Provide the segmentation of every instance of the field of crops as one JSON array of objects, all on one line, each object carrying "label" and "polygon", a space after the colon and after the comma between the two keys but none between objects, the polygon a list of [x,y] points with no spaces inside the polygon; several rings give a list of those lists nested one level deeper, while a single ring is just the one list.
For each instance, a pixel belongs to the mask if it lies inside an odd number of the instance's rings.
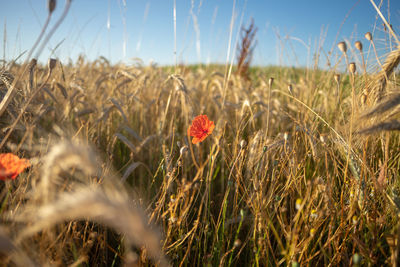
[{"label": "field of crops", "polygon": [[376,57],[373,35],[368,32],[360,42],[340,42],[335,49],[335,60],[328,69],[319,69],[317,59],[314,68],[293,68],[281,66],[248,68],[244,74],[234,65],[180,65],[168,67],[138,64],[111,64],[105,57],[91,62],[82,56],[73,64],[50,59],[48,65],[38,64],[35,59],[25,63],[3,62],[0,72],[0,180],[0,257],[2,264],[13,266],[153,266],[367,266],[396,265],[400,260],[399,225],[400,193],[399,107],[400,101],[398,71],[400,48],[393,46],[386,51],[385,58],[376,59],[375,73],[368,70],[363,56]]}]

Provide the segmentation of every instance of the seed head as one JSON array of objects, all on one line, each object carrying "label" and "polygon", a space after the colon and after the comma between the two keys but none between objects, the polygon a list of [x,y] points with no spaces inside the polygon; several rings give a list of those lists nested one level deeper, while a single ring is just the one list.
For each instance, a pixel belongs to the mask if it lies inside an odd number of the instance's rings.
[{"label": "seed head", "polygon": [[362,92],[361,99],[361,104],[364,105],[365,105],[367,101],[368,95],[364,92],[363,94]]},{"label": "seed head", "polygon": [[361,256],[357,253],[355,253],[352,258],[353,258],[353,262],[356,266],[357,265],[361,263]]},{"label": "seed head", "polygon": [[37,60],[38,59],[32,58],[29,65],[30,69],[33,69],[37,64]]},{"label": "seed head", "polygon": [[288,87],[288,91],[291,92],[289,93],[293,95],[293,88],[292,84],[289,84]]},{"label": "seed head", "polygon": [[[383,23],[384,31],[387,32],[388,30],[388,29],[385,23]],[[389,24],[391,30],[392,29],[393,31],[393,27],[392,24]]]},{"label": "seed head", "polygon": [[289,133],[288,132],[284,132],[284,133],[283,137],[285,141],[288,141],[289,135]]},{"label": "seed head", "polygon": [[355,44],[356,49],[357,49],[361,52],[362,52],[363,46],[361,42],[362,41],[356,41]]},{"label": "seed head", "polygon": [[235,248],[239,247],[242,243],[240,239],[236,239],[234,242],[234,246]]},{"label": "seed head", "polygon": [[273,77],[270,77],[268,83],[270,88],[271,87],[272,87],[274,79]]},{"label": "seed head", "polygon": [[242,140],[241,140],[240,144],[240,148],[243,149],[244,149],[247,144],[247,143],[244,139]]},{"label": "seed head", "polygon": [[50,58],[48,61],[48,67],[49,71],[52,71],[56,65],[57,61],[56,59]]},{"label": "seed head", "polygon": [[368,31],[365,35],[365,38],[370,41],[374,40],[373,39],[372,34],[369,32]]},{"label": "seed head", "polygon": [[33,58],[32,58],[29,64],[29,70],[31,77],[30,75],[31,79],[30,77],[31,81],[33,78],[33,73],[35,68],[37,64],[37,59]]},{"label": "seed head", "polygon": [[351,62],[349,65],[349,71],[353,74],[355,74],[356,70],[356,66],[355,62]]},{"label": "seed head", "polygon": [[50,15],[55,9],[56,5],[56,0],[48,0],[47,5]]},{"label": "seed head", "polygon": [[184,147],[181,147],[180,151],[180,155],[184,155],[188,150],[188,147],[186,146],[182,146]]},{"label": "seed head", "polygon": [[347,46],[345,42],[340,42],[339,44],[338,42],[338,47],[341,52],[345,54],[346,54],[347,50]]},{"label": "seed head", "polygon": [[323,134],[320,135],[320,140],[322,143],[326,143],[326,136]]},{"label": "seed head", "polygon": [[340,83],[340,78],[341,78],[340,74],[335,74],[334,77],[335,82],[338,84]]}]

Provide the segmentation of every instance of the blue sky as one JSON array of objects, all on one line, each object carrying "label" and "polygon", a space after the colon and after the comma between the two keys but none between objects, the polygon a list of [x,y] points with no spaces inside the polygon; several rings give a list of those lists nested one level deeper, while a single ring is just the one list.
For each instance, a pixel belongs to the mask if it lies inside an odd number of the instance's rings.
[{"label": "blue sky", "polygon": [[[224,63],[235,54],[235,45],[241,25],[247,25],[252,17],[258,29],[253,62],[258,65],[278,65],[311,66],[315,54],[321,46],[321,64],[325,64],[325,58],[333,47],[333,57],[338,54],[336,43],[345,39],[352,43],[360,39],[368,49],[368,42],[363,38],[366,31],[375,31],[374,35],[379,51],[387,52],[387,36],[383,31],[382,23],[369,0],[227,0],[176,0],[177,46],[177,57],[178,63],[190,64],[199,62],[206,63],[213,62]],[[73,0],[69,13],[42,53],[40,60],[46,61],[53,49],[53,56],[65,62],[69,59],[75,60],[79,54],[84,54],[89,61],[103,55],[113,62],[133,62],[133,58],[140,58],[146,64],[152,61],[162,65],[167,64],[174,64],[174,29],[173,14],[174,0]],[[3,27],[0,28],[1,45],[0,58],[6,55],[6,59],[14,59],[21,53],[30,49],[39,34],[47,16],[46,0],[1,0],[0,19]],[[383,0],[381,11],[392,23],[396,32],[400,32],[400,0]],[[65,2],[58,0],[57,7],[49,27],[51,27],[62,12]],[[229,47],[231,18],[234,23]],[[6,46],[4,47],[4,27],[6,31]]]}]

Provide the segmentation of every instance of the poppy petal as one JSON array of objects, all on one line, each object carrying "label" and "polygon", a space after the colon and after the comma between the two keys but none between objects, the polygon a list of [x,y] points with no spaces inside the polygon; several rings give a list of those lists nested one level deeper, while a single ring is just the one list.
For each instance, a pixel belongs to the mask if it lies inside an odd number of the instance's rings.
[{"label": "poppy petal", "polygon": [[195,117],[193,121],[191,126],[188,129],[188,135],[194,137],[192,141],[193,144],[195,144],[203,141],[209,135],[210,135],[215,127],[214,122],[209,120],[207,116],[208,115],[200,115],[196,117]]},{"label": "poppy petal", "polygon": [[0,180],[13,179],[14,179],[23,171],[28,167],[31,165],[27,159],[21,159],[17,156],[11,153],[2,153],[4,154],[0,154]]}]

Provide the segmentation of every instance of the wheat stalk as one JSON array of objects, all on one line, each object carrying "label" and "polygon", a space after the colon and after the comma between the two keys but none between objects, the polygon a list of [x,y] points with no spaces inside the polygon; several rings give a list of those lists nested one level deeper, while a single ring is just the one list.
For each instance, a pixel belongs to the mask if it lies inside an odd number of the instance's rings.
[{"label": "wheat stalk", "polygon": [[375,99],[375,103],[379,102],[381,100],[385,93],[388,80],[390,76],[393,72],[395,68],[399,65],[400,61],[400,46],[398,46],[395,50],[391,51],[387,57],[382,67],[382,70],[377,74],[375,76],[372,82],[371,83],[368,91],[371,92]]}]

